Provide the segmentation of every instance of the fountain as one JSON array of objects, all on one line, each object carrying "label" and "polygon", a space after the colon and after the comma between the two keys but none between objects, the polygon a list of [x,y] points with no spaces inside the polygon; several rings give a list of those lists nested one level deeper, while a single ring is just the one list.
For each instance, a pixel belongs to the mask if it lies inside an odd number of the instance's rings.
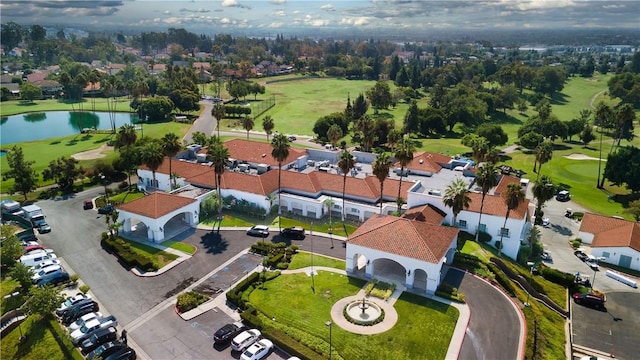
[{"label": "fountain", "polygon": [[353,301],[346,305],[344,309],[344,316],[351,322],[358,325],[372,325],[384,320],[384,311],[375,303],[367,300],[363,297],[361,301],[359,300]]}]

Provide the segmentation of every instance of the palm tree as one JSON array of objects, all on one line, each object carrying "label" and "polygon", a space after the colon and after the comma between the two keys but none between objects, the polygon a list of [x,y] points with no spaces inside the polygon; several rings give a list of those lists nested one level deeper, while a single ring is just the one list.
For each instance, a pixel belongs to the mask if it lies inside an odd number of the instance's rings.
[{"label": "palm tree", "polygon": [[478,168],[475,175],[476,179],[476,183],[478,183],[481,188],[482,193],[480,211],[477,230],[476,235],[476,243],[479,239],[480,229],[481,219],[483,211],[484,202],[486,195],[490,189],[497,185],[498,181],[498,173],[497,169],[493,163],[485,163],[482,167]]},{"label": "palm tree", "polygon": [[[538,177],[539,177],[541,170],[542,165],[552,159],[553,150],[551,142],[542,142],[536,147],[535,152],[536,153],[535,160],[538,164]],[[534,172],[536,171],[535,167],[537,163],[534,163]]]},{"label": "palm tree", "polygon": [[337,143],[340,138],[342,138],[343,134],[342,130],[339,125],[335,124],[332,124],[327,131],[327,137],[329,141],[335,149]]},{"label": "palm tree", "polygon": [[247,140],[249,140],[249,133],[253,128],[255,123],[253,117],[249,116],[245,117],[241,120],[243,127],[247,132]]},{"label": "palm tree", "polygon": [[353,156],[347,149],[343,149],[338,159],[338,166],[341,170],[343,174],[343,186],[342,197],[343,201],[342,212],[342,220],[344,223],[345,217],[345,201],[346,181],[347,175],[350,170],[355,166],[355,161]]},{"label": "palm tree", "polygon": [[553,198],[555,194],[556,190],[551,180],[548,176],[544,175],[536,180],[532,189],[533,195],[536,198],[537,202],[535,213],[535,219],[534,223],[538,223],[541,219],[542,215],[542,210],[544,203]]},{"label": "palm tree", "polygon": [[[121,126],[117,135],[115,144],[115,148],[119,149],[124,146],[128,153],[131,145],[135,144],[137,138],[137,134],[136,134],[134,125],[130,124],[126,124]],[[131,170],[132,166],[128,163],[127,168],[128,180],[130,186],[131,184]]]},{"label": "palm tree", "polygon": [[372,165],[372,170],[374,175],[376,176],[380,183],[380,214],[382,214],[383,202],[383,190],[384,182],[389,175],[389,171],[392,165],[389,153],[383,152],[377,155]]},{"label": "palm tree", "polygon": [[269,115],[267,115],[263,120],[263,121],[262,125],[267,137],[267,141],[269,142],[269,138],[275,126],[273,118]]},{"label": "palm tree", "polygon": [[471,200],[469,196],[469,192],[468,186],[462,178],[457,178],[449,184],[445,190],[443,198],[443,202],[445,206],[452,208],[453,216],[453,226],[457,228],[457,221],[456,223],[457,216],[462,210],[469,207]]},{"label": "palm tree", "polygon": [[327,208],[328,209],[330,225],[329,223],[329,229],[332,233],[332,209],[335,202],[333,199],[334,198],[327,198],[323,203]]},{"label": "palm tree", "polygon": [[[278,215],[282,214],[281,213],[281,176],[282,162],[288,158],[290,145],[288,138],[284,134],[280,133],[273,137],[271,142],[272,150],[271,154],[274,159],[278,162]],[[278,220],[279,229],[281,229],[281,221],[279,215]]]},{"label": "palm tree", "polygon": [[401,195],[402,178],[403,176],[405,167],[413,160],[414,145],[412,140],[408,136],[404,136],[402,140],[397,144],[395,155],[396,160],[399,162],[401,167],[400,172],[400,181],[398,190],[397,203],[397,210],[399,216],[402,211],[402,204],[404,201]]},{"label": "palm tree", "polygon": [[140,157],[141,162],[147,166],[152,172],[153,178],[153,182],[152,187],[157,187],[158,185],[156,179],[156,171],[163,162],[164,160],[164,154],[161,145],[156,141],[151,141],[146,144],[141,150]]},{"label": "palm tree", "polygon": [[220,137],[220,124],[221,120],[225,117],[225,110],[224,105],[220,104],[216,104],[212,109],[212,115],[214,116],[216,120],[217,136]]},{"label": "palm tree", "polygon": [[218,200],[218,232],[219,234],[222,218],[222,208],[221,185],[221,179],[225,169],[228,159],[230,155],[229,151],[220,140],[218,137],[212,137],[209,146],[207,154],[211,161],[216,175],[216,189]]},{"label": "palm tree", "polygon": [[[169,157],[169,173],[173,175],[172,168],[172,158],[180,151],[182,147],[179,141],[178,136],[174,133],[167,133],[162,137],[161,141],[164,155]],[[174,176],[172,187],[176,189],[176,179]]]},{"label": "palm tree", "polygon": [[506,193],[504,197],[505,204],[507,205],[507,210],[503,226],[500,232],[500,245],[498,248],[498,256],[502,255],[501,254],[501,250],[503,246],[504,229],[506,228],[506,224],[510,214],[511,210],[517,209],[525,200],[525,194],[522,190],[520,183],[510,183],[507,188]]}]

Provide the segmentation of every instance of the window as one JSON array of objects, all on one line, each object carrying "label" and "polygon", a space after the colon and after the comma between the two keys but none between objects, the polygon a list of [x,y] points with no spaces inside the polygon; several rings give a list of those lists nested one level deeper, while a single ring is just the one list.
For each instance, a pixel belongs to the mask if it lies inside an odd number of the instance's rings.
[{"label": "window", "polygon": [[509,238],[509,229],[507,228],[502,228],[500,229],[500,233],[499,235],[506,238]]},{"label": "window", "polygon": [[351,212],[354,213],[359,214],[360,212],[360,210],[355,208],[351,208]]},{"label": "window", "polygon": [[479,231],[482,232],[486,232],[486,224],[480,224],[479,227]]},{"label": "window", "polygon": [[466,228],[467,226],[467,221],[465,220],[459,220],[458,223],[458,227],[461,228]]},{"label": "window", "polygon": [[602,256],[606,258],[609,258],[610,257],[610,253],[608,252],[603,251]]}]

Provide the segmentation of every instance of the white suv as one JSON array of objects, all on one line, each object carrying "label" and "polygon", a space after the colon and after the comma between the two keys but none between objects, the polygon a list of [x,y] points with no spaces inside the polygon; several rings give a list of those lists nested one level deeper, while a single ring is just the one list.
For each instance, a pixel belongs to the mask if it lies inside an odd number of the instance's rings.
[{"label": "white suv", "polygon": [[232,340],[231,344],[231,348],[236,351],[241,351],[243,350],[258,340],[261,335],[260,331],[256,329],[251,329],[243,332],[238,335]]}]

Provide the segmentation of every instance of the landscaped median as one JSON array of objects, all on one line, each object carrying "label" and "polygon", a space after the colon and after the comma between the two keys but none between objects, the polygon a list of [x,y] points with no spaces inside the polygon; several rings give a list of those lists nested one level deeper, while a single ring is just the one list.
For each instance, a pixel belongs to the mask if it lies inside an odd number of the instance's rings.
[{"label": "landscaped median", "polygon": [[178,255],[135,241],[127,240],[119,237],[111,239],[107,233],[102,233],[102,244],[106,251],[114,254],[127,266],[131,268],[135,267],[144,272],[155,272],[180,257]]}]

